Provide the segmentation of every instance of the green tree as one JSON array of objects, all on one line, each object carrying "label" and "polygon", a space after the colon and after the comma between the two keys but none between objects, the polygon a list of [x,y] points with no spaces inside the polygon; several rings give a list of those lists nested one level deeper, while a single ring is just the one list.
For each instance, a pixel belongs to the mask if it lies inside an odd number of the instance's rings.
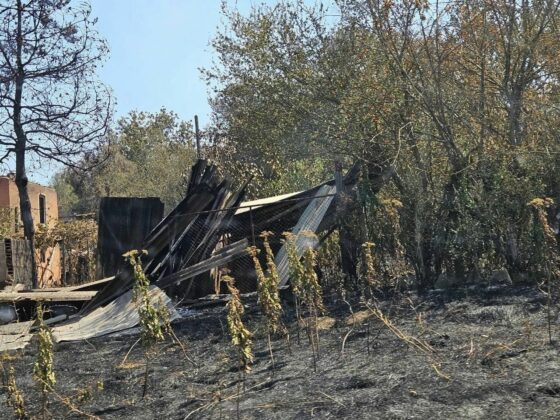
[{"label": "green tree", "polygon": [[372,165],[386,163],[388,149],[380,149],[374,139],[381,134],[375,120],[364,115],[373,105],[374,95],[368,97],[369,104],[354,105],[364,86],[357,83],[359,75],[365,71],[361,57],[365,53],[355,42],[355,36],[350,27],[327,25],[327,10],[320,6],[310,7],[302,1],[281,1],[276,5],[255,7],[246,18],[235,10],[223,9],[228,26],[214,38],[213,45],[217,55],[216,65],[203,73],[216,92],[212,101],[215,120],[216,155],[226,150],[226,158],[234,154],[236,158],[230,170],[234,175],[248,173],[257,175],[252,193],[260,195],[277,194],[307,187],[333,175],[333,160],[351,161],[360,159]]},{"label": "green tree", "polygon": [[[505,266],[513,274],[531,269],[532,238],[526,222],[531,214],[524,204],[536,196],[560,197],[557,138],[560,121],[557,109],[559,60],[554,52],[560,47],[556,24],[559,3],[551,0],[523,1],[508,0],[455,2],[340,0],[329,11],[321,6],[309,7],[302,1],[282,1],[274,6],[257,6],[246,16],[225,8],[226,26],[212,42],[218,56],[216,66],[204,73],[216,93],[213,98],[215,155],[237,156],[227,170],[239,178],[248,172],[256,175],[255,195],[299,189],[306,181],[330,174],[332,160],[364,162],[367,170],[361,180],[355,212],[346,217],[358,238],[380,244],[375,253],[380,260],[402,257],[415,271],[419,289],[430,288],[441,273],[453,273],[463,279]],[[396,166],[394,181],[377,197],[368,175],[389,164]],[[387,211],[383,203],[393,200],[403,204],[394,210],[399,219],[397,224],[380,220]],[[390,250],[385,239],[394,237],[396,249]],[[549,215],[558,213],[556,204]],[[325,169],[320,173],[312,172],[319,167]],[[290,176],[295,167],[298,177]]]},{"label": "green tree", "polygon": [[161,198],[168,210],[172,209],[184,196],[186,187],[186,178],[196,157],[196,153],[193,146],[193,136],[191,124],[179,120],[178,115],[163,109],[157,113],[133,112],[118,121],[117,125],[110,133],[111,140],[106,148],[88,157],[87,161],[94,165],[94,169],[88,172],[76,173],[70,168],[56,175],[54,185],[61,199],[61,207],[67,211],[79,213],[96,212],[100,197],[107,196],[142,197],[154,196]]}]

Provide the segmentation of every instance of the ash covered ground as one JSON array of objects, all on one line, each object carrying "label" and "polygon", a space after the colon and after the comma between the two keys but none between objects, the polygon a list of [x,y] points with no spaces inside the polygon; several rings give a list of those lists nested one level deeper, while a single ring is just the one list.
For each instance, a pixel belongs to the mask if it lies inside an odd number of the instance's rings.
[{"label": "ash covered ground", "polygon": [[[184,343],[190,362],[179,346],[171,341],[158,345],[156,358],[151,362],[147,396],[142,399],[145,365],[141,346],[134,347],[123,365],[123,359],[139,336],[132,334],[105,337],[78,343],[56,344],[55,360],[57,396],[50,396],[49,412],[52,418],[87,418],[83,413],[105,419],[264,418],[334,418],[440,419],[517,418],[551,419],[560,417],[560,363],[558,342],[548,344],[546,297],[533,287],[500,287],[467,289],[420,296],[405,294],[381,300],[378,306],[387,319],[385,324],[356,299],[348,303],[332,298],[327,299],[330,319],[322,319],[316,372],[313,367],[313,353],[305,331],[299,329],[290,306],[286,305],[286,318],[291,334],[291,352],[281,336],[273,340],[275,370],[271,366],[263,320],[255,303],[248,303],[246,318],[248,326],[255,332],[254,342],[255,362],[251,372],[244,376],[239,373],[236,353],[228,339],[224,307],[200,309],[174,325],[176,334]],[[30,414],[39,413],[41,400],[31,376],[35,355],[34,343],[23,351],[2,356],[3,363],[13,365]],[[0,418],[14,418],[2,392],[0,396]],[[554,314],[553,337],[560,338],[557,318]]]}]

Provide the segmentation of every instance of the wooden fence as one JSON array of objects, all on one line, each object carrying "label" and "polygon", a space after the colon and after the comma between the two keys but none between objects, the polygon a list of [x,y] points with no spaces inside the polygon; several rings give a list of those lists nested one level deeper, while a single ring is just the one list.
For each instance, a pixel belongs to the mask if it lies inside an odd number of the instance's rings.
[{"label": "wooden fence", "polygon": [[17,284],[22,284],[27,289],[31,289],[33,285],[32,272],[32,262],[33,254],[29,242],[24,239],[1,238],[0,241],[0,288]]}]

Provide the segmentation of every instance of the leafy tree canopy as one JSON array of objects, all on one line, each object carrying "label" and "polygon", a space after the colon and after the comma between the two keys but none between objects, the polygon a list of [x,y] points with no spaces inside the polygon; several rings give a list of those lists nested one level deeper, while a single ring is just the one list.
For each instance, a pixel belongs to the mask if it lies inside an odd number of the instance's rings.
[{"label": "leafy tree canopy", "polygon": [[180,120],[177,115],[162,108],[158,113],[132,112],[118,121],[115,128],[109,133],[110,140],[107,146],[86,158],[89,164],[95,164],[94,169],[85,173],[77,172],[71,169],[67,169],[55,175],[53,183],[59,195],[62,213],[68,215],[74,213],[88,213],[96,211],[100,197],[106,196],[143,197],[160,197],[168,211],[174,207],[184,195],[186,186],[185,181],[196,156],[196,152],[193,146],[193,134],[191,124]]},{"label": "leafy tree canopy", "polygon": [[[535,197],[560,197],[558,166],[560,116],[557,109],[560,65],[556,52],[560,46],[558,22],[560,2],[553,0],[516,1],[510,0],[434,2],[421,1],[339,0],[326,7],[299,0],[281,1],[273,6],[257,6],[246,16],[224,6],[225,24],[213,41],[217,63],[203,73],[211,87],[214,119],[210,132],[214,141],[213,152],[237,178],[255,174],[254,195],[269,195],[271,185],[277,193],[298,190],[303,180],[331,176],[334,160],[365,163],[366,173],[392,163],[397,173],[383,195],[400,201],[398,231],[387,232],[395,223],[383,224],[377,218],[387,213],[382,202],[369,195],[366,181],[359,192],[366,215],[347,219],[364,239],[383,244],[381,238],[396,237],[421,285],[431,285],[442,272],[456,272],[459,276],[503,266],[516,273],[533,267],[531,211],[525,204]],[[558,213],[557,205],[549,209],[550,215]],[[376,252],[389,251],[383,245]]]}]

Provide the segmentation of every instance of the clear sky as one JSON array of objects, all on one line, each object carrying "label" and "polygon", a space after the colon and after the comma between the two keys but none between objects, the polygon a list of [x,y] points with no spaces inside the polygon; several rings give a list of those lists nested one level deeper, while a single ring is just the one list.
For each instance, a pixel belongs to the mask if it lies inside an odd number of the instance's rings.
[{"label": "clear sky", "polygon": [[[206,83],[201,79],[199,68],[211,66],[213,54],[210,43],[222,21],[220,0],[90,0],[93,17],[98,17],[97,30],[107,41],[111,51],[103,66],[98,72],[100,79],[112,89],[116,101],[115,120],[133,110],[156,112],[163,107],[175,112],[183,119],[192,121],[196,113],[202,128],[208,123],[210,111]],[[28,168],[30,179],[43,184],[48,184],[52,175],[61,168],[55,162],[31,162]],[[228,5],[235,6],[243,13],[249,13],[252,5],[266,3],[273,4],[276,0],[228,0]]]},{"label": "clear sky", "polygon": [[[196,113],[199,117],[200,126],[204,127],[209,121],[210,109],[206,84],[201,78],[199,69],[212,65],[213,52],[209,44],[223,22],[221,11],[221,0],[90,0],[93,17],[98,17],[97,30],[108,42],[111,52],[98,74],[101,80],[112,88],[116,103],[115,120],[133,110],[156,112],[163,107],[175,112],[184,120],[192,121]],[[56,164],[47,164],[43,162],[40,167],[34,166],[29,168],[30,178],[45,185],[58,168]],[[275,4],[278,0],[227,0],[228,7],[236,6],[241,13],[248,14],[252,5]],[[316,0],[308,0],[312,5]]]},{"label": "clear sky", "polygon": [[[109,58],[99,73],[100,78],[112,88],[117,102],[116,117],[126,115],[131,109],[154,112],[163,107],[176,112],[182,119],[191,120],[198,113],[201,127],[207,123],[210,110],[205,82],[200,77],[199,68],[210,66],[212,59],[212,51],[209,44],[221,21],[220,0],[91,0],[92,12],[98,19],[97,29],[108,41],[111,51]],[[243,12],[248,12],[252,3],[263,3],[250,0],[230,0],[227,4],[236,5]]]}]

